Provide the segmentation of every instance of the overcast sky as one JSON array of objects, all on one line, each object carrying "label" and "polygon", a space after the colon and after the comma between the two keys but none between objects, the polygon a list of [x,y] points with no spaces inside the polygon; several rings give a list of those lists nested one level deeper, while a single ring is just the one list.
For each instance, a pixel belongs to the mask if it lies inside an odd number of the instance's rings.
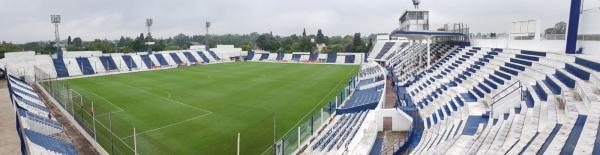
[{"label": "overcast sky", "polygon": [[[49,14],[62,14],[61,37],[78,36],[86,40],[97,38],[115,39],[121,36],[136,36],[145,31],[145,18],[154,18],[153,34],[154,38],[165,38],[181,33],[189,35],[204,33],[204,21],[213,22],[210,32],[214,34],[245,34],[253,32],[265,33],[270,32],[279,35],[300,34],[305,27],[309,33],[315,33],[320,27],[326,35],[344,35],[359,32],[364,34],[377,33],[387,33],[398,27],[398,17],[407,9],[412,9],[411,0],[134,0],[0,0],[0,40],[21,43],[30,41],[49,40],[53,39],[53,28],[49,20]],[[569,0],[422,0],[421,8],[430,10],[430,22],[433,30],[448,22],[463,22],[470,25],[472,32],[509,32],[512,21],[535,19],[541,20],[545,28],[559,21],[564,21],[568,19]]]}]

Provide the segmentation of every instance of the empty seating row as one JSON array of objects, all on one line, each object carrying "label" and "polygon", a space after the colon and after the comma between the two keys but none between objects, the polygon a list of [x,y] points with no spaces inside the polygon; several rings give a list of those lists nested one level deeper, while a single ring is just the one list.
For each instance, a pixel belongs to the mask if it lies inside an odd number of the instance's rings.
[{"label": "empty seating row", "polygon": [[[415,76],[414,80],[409,82],[406,95],[411,99],[415,99],[421,117],[425,118],[423,123],[427,127],[418,141],[413,140],[412,145],[411,154],[435,154],[447,152],[453,152],[469,154],[542,154],[550,152],[565,154],[593,154],[600,149],[596,141],[600,140],[598,125],[600,113],[593,109],[600,108],[597,104],[599,95],[593,92],[600,92],[598,72],[599,63],[590,59],[559,54],[520,50],[485,49],[470,47],[451,54],[427,70]],[[489,101],[496,94],[504,92],[517,82],[524,84],[517,90],[522,90],[519,105],[512,102],[501,102],[505,98]],[[457,121],[466,122],[462,134],[455,138],[440,140],[451,129]],[[483,108],[462,107],[469,117],[462,113],[456,114],[455,107],[460,107],[455,101],[470,102]],[[507,107],[506,110],[497,110],[490,107]],[[490,113],[496,110],[500,113]]]},{"label": "empty seating row", "polygon": [[250,51],[246,56],[245,61],[264,61],[275,62],[273,61],[282,62],[280,61],[289,62],[308,62],[315,63],[313,62],[325,63],[348,64],[360,64],[361,62],[360,57],[355,54],[341,54],[331,53],[327,54],[309,53],[304,54],[294,53],[264,53],[266,52],[257,53]]},{"label": "empty seating row", "polygon": [[219,61],[222,59],[214,52],[211,51],[207,52],[200,51],[196,52],[163,52],[151,54],[122,54],[118,53],[96,57],[79,57],[73,58],[53,59],[53,65],[59,78],[64,77],[82,75],[88,75],[107,72],[129,71],[134,70],[152,69],[155,68],[176,66],[206,63],[210,63],[212,61]]},{"label": "empty seating row", "polygon": [[17,114],[17,131],[19,129],[21,138],[25,140],[24,143],[27,147],[25,154],[54,154],[77,155],[78,153],[73,144],[64,139],[55,137],[58,134],[64,134],[64,128],[57,120],[53,118],[47,107],[46,107],[32,87],[22,80],[7,74],[9,93],[12,102],[15,106],[15,111]]}]

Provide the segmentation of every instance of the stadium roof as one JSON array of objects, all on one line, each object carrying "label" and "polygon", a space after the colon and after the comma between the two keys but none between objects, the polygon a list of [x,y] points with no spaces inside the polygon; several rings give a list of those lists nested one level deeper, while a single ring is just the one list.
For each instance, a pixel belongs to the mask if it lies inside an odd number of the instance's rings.
[{"label": "stadium roof", "polygon": [[406,37],[411,40],[421,40],[426,39],[430,37],[451,36],[463,36],[464,34],[456,32],[436,31],[409,31],[399,30],[395,30],[391,32],[390,36],[399,37]]}]

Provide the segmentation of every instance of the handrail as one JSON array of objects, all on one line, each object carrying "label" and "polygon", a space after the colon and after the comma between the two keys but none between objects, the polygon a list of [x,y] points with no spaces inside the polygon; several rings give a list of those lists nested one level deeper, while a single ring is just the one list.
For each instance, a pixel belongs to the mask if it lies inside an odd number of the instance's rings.
[{"label": "handrail", "polygon": [[[494,105],[497,101],[501,100],[508,96],[510,94],[517,90],[518,90],[522,89],[522,85],[520,81],[517,81],[512,84],[508,86],[508,87],[497,93],[492,98],[492,103],[489,105]],[[503,93],[507,91],[511,88],[516,85],[517,83],[518,85],[518,87],[511,90],[510,91],[509,93],[504,94],[501,98],[496,100],[497,97]]]}]

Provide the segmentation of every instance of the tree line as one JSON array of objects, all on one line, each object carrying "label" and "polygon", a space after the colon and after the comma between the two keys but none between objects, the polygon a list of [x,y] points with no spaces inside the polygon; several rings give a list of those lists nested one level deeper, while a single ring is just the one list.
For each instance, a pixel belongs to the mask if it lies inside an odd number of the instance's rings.
[{"label": "tree line", "polygon": [[[150,46],[154,51],[177,50],[188,49],[192,45],[208,44],[211,48],[216,47],[217,44],[230,45],[241,48],[245,51],[256,50],[263,50],[271,52],[281,52],[285,53],[298,52],[312,52],[318,50],[323,53],[352,52],[366,52],[370,50],[373,45],[374,34],[364,37],[359,32],[353,35],[337,36],[325,36],[320,28],[316,34],[307,34],[306,29],[299,35],[280,36],[269,33],[260,34],[256,32],[248,34],[202,35],[191,35],[179,34],[172,37],[155,39],[142,33],[135,37],[131,37],[121,36],[118,40],[100,39],[92,39],[87,41],[80,37],[75,37],[69,36],[63,42],[67,51],[101,51],[105,53],[122,53],[147,51],[146,42],[151,41],[156,44]],[[49,41],[41,41],[18,44],[2,41],[0,44],[0,58],[4,58],[4,53],[18,51],[34,51],[41,54],[52,54],[56,52],[55,42]]]}]

